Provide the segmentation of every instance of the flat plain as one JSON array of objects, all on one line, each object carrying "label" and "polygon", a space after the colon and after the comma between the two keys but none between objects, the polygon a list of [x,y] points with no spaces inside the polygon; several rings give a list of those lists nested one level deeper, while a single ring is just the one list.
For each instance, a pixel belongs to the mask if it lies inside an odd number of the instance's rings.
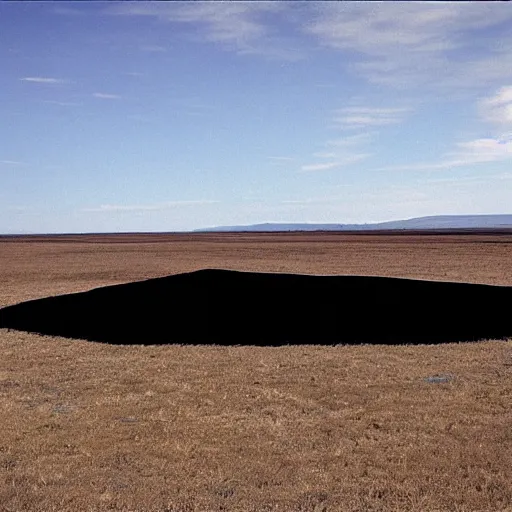
[{"label": "flat plain", "polygon": [[[42,510],[206,511],[477,511],[512,510],[512,341],[489,340],[475,343],[405,346],[360,345],[256,347],[244,345],[244,332],[240,332],[240,345],[222,347],[210,345],[115,346],[0,329],[0,511]],[[512,286],[512,233],[344,234],[337,233],[215,234],[143,234],[0,237],[0,307],[25,300],[206,268],[296,273],[374,275]]]}]

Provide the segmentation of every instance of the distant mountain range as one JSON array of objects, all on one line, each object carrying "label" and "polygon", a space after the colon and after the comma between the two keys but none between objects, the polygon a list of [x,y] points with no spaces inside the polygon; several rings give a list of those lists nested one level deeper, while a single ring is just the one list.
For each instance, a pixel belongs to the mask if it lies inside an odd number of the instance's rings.
[{"label": "distant mountain range", "polygon": [[451,215],[422,217],[403,220],[364,224],[345,224],[287,223],[266,223],[241,226],[222,226],[200,229],[195,232],[270,232],[293,231],[366,231],[389,230],[410,230],[471,229],[512,229],[512,214],[503,214],[499,215]]}]

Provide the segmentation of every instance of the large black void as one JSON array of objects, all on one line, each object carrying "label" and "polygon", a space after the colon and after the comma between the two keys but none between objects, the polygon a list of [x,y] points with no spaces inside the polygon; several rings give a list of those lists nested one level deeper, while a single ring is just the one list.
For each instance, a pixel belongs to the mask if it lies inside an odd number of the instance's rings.
[{"label": "large black void", "polygon": [[100,288],[85,292],[33,300],[0,309],[0,326],[24,331],[117,344],[164,344],[168,343],[277,345],[306,343],[319,344],[358,343],[434,343],[488,339],[502,339],[512,336],[511,306],[512,302],[512,287],[428,281],[378,277],[342,276],[322,276],[243,272],[223,270],[201,270],[195,272]]}]

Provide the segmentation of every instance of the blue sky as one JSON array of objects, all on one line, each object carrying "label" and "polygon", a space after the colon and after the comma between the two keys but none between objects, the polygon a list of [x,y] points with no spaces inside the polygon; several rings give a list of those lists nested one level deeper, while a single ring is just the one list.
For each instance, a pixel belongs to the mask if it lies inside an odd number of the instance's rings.
[{"label": "blue sky", "polygon": [[217,225],[269,222],[313,222],[362,223],[440,214],[512,213],[512,11],[507,3],[333,2],[110,2],[0,2],[0,233],[135,231],[179,231]]}]

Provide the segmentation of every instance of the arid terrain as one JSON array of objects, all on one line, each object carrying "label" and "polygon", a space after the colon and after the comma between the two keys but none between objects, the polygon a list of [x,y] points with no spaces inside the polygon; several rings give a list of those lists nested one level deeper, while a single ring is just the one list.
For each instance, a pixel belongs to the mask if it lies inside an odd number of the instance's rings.
[{"label": "arid terrain", "polygon": [[[361,345],[256,347],[244,345],[244,331],[237,346],[195,345],[117,346],[0,329],[0,511],[257,511],[512,511],[512,341],[406,346]],[[335,233],[239,234],[145,234],[29,237],[0,237],[0,307],[31,299],[206,268],[296,273],[374,275],[512,286],[512,233],[472,234],[339,234]]]}]

